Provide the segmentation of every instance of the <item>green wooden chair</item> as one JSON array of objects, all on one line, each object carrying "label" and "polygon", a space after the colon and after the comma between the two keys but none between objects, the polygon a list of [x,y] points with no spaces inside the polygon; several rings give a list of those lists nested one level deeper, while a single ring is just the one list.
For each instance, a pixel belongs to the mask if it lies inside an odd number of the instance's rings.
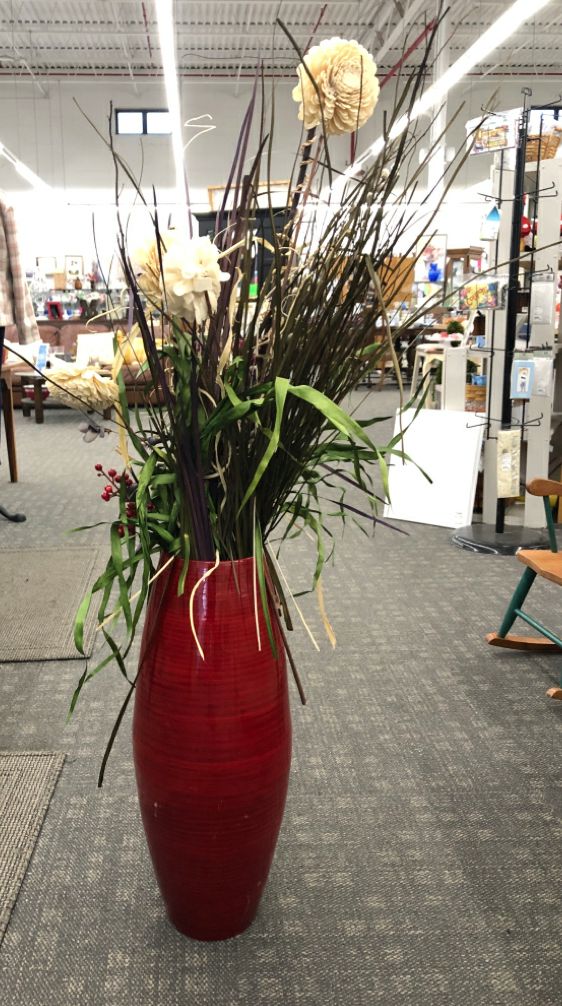
[{"label": "green wooden chair", "polygon": [[[510,602],[498,632],[487,634],[486,641],[493,646],[519,650],[562,654],[562,638],[523,610],[523,605],[532,586],[538,576],[562,587],[562,553],[558,552],[553,514],[549,496],[562,497],[562,482],[545,479],[533,479],[527,485],[527,491],[533,495],[543,497],[550,545],[549,550],[530,550],[520,549],[515,556],[526,567]],[[517,617],[521,619],[541,634],[542,639],[532,636],[508,635]],[[549,697],[562,700],[562,675],[560,686],[549,689],[547,693]]]}]

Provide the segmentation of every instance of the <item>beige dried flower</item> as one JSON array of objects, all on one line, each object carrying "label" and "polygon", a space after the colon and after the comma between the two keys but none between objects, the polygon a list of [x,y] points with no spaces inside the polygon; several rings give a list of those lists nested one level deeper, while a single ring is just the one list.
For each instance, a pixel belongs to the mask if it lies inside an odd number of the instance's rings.
[{"label": "beige dried flower", "polygon": [[184,318],[189,322],[202,323],[216,310],[221,284],[230,278],[229,274],[221,271],[219,264],[220,251],[206,236],[189,239],[178,239],[173,242],[163,258],[164,285],[168,310],[171,314]]},{"label": "beige dried flower", "polygon": [[102,411],[114,405],[119,396],[118,386],[113,379],[101,375],[90,367],[83,367],[62,364],[52,372],[52,383],[50,388],[53,398],[70,407],[79,409],[83,407]]},{"label": "beige dried flower", "polygon": [[155,237],[148,241],[132,254],[132,261],[140,288],[150,300],[160,302],[165,299],[168,312],[200,325],[216,310],[221,283],[229,279],[229,274],[221,271],[219,264],[220,252],[207,236],[187,238],[172,230],[162,237],[161,252],[163,280],[161,274],[157,243]]},{"label": "beige dried flower", "polygon": [[364,125],[371,116],[377,103],[380,90],[374,59],[366,49],[354,40],[347,40],[335,37],[312,47],[305,55],[305,64],[317,85],[318,94],[302,63],[298,68],[299,84],[293,89],[292,96],[295,101],[300,102],[299,117],[307,129],[321,125],[323,116],[326,133],[334,135],[352,132]]},{"label": "beige dried flower", "polygon": [[156,235],[152,235],[132,253],[131,259],[139,287],[144,294],[152,301],[160,302],[162,298],[160,267],[160,261],[177,236],[174,231],[168,231],[160,235],[160,253],[158,249],[158,241]]}]

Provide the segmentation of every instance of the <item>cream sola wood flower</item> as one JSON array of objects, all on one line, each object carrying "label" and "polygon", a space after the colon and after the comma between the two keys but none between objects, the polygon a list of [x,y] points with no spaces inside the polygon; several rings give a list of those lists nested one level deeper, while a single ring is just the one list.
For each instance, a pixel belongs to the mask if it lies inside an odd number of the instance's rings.
[{"label": "cream sola wood flower", "polygon": [[[160,234],[159,242],[154,232],[131,253],[131,262],[141,291],[152,301],[160,302],[162,298],[161,279],[161,259],[176,238],[174,231],[165,231]],[[157,244],[160,243],[160,250]]]},{"label": "cream sola wood flower", "polygon": [[292,91],[293,100],[300,102],[299,116],[307,129],[321,125],[323,119],[326,133],[334,135],[352,132],[365,124],[372,114],[377,103],[380,90],[374,59],[366,49],[354,40],[332,38],[312,47],[305,55],[304,61],[317,86],[317,91],[302,63],[298,68],[299,83]]},{"label": "cream sola wood flower", "polygon": [[72,408],[88,408],[102,411],[114,405],[119,395],[118,386],[112,378],[102,376],[91,367],[81,367],[74,365],[66,365],[61,363],[52,373],[50,387],[53,398]]},{"label": "cream sola wood flower", "polygon": [[207,236],[190,238],[185,238],[174,232],[169,232],[162,237],[159,255],[156,237],[134,253],[132,260],[141,290],[152,300],[165,301],[169,314],[200,324],[216,311],[221,284],[230,278],[228,273],[221,271],[219,263],[220,252]]},{"label": "cream sola wood flower", "polygon": [[216,311],[221,282],[224,282],[230,278],[229,274],[221,271],[219,264],[220,250],[205,236],[188,239],[177,239],[172,242],[163,257],[163,289],[169,313],[183,318],[189,322],[199,324],[203,322]]}]

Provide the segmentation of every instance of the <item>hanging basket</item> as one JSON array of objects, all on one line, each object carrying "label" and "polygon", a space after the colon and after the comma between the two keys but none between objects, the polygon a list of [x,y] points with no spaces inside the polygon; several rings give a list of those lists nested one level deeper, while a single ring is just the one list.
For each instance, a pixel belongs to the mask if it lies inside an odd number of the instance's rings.
[{"label": "hanging basket", "polygon": [[537,162],[541,160],[553,159],[556,155],[560,141],[560,135],[554,132],[541,135],[529,135],[527,139],[525,158],[526,162]]}]

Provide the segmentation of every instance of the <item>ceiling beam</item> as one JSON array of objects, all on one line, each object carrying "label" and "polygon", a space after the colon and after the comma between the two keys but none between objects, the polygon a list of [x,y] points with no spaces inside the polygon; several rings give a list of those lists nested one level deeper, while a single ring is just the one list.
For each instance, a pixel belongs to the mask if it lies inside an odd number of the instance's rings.
[{"label": "ceiling beam", "polygon": [[[90,37],[94,37],[134,39],[139,38],[145,40],[146,36],[144,28],[119,31],[109,26],[104,29],[91,29],[86,25],[78,25],[74,28],[63,31],[57,30],[54,26],[38,29],[36,33],[28,30],[18,29],[15,33],[0,27],[0,39],[5,38],[10,42],[13,37],[20,39],[22,44],[29,44],[28,40],[45,36],[55,36],[59,38],[74,38],[78,40]],[[272,38],[275,26],[250,26],[244,31],[231,31],[229,25],[216,25],[206,30],[179,26],[176,30],[179,37],[186,37],[192,39],[215,37],[225,38],[246,38],[250,35],[260,38]],[[310,26],[303,25],[296,28],[290,27],[291,32],[295,37],[307,40],[310,36]],[[322,24],[327,32],[341,30],[341,25]]]}]

